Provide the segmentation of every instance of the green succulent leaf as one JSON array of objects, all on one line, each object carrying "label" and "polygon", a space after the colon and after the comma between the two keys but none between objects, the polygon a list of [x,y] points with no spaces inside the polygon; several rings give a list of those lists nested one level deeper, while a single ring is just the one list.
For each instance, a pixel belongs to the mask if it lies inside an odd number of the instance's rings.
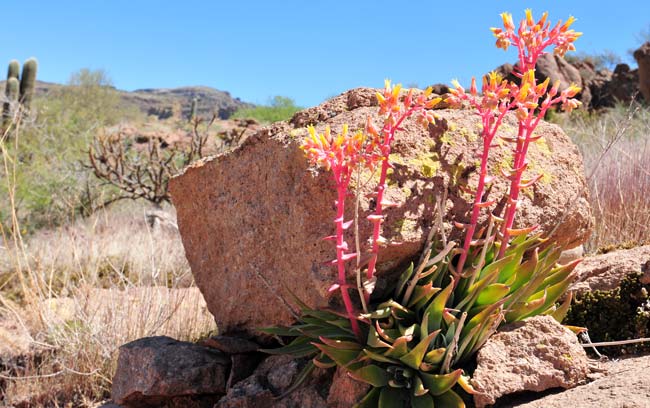
[{"label": "green succulent leaf", "polygon": [[376,408],[379,403],[379,399],[382,388],[373,387],[366,395],[362,400],[355,404],[353,408]]},{"label": "green succulent leaf", "polygon": [[355,350],[361,351],[362,346],[356,342],[346,341],[337,339],[333,339],[325,337],[320,337],[319,339],[322,343],[334,348],[340,349]]},{"label": "green succulent leaf", "polygon": [[414,268],[414,264],[411,262],[409,267],[401,274],[396,286],[395,293],[395,298],[401,298],[402,293],[404,290],[408,282],[411,278],[413,274]]},{"label": "green succulent leaf", "polygon": [[414,369],[418,370],[421,364],[429,346],[434,337],[439,333],[439,329],[438,331],[433,332],[423,339],[408,353],[402,356],[399,360],[408,366]]},{"label": "green succulent leaf", "polygon": [[[437,374],[419,373],[421,379],[424,385],[429,391],[430,395],[438,396],[443,394],[450,390],[458,381],[462,373],[462,369],[458,369],[447,374]],[[440,406],[446,407],[446,405],[442,405]]]},{"label": "green succulent leaf", "polygon": [[482,291],[481,291],[476,300],[475,304],[480,306],[494,303],[502,299],[509,293],[510,289],[507,285],[499,283],[495,283],[490,285],[489,285]]},{"label": "green succulent leaf", "polygon": [[324,369],[328,369],[336,366],[336,362],[324,353],[321,352],[320,354],[312,359],[313,364],[317,367]]},{"label": "green succulent leaf", "polygon": [[442,288],[433,287],[433,282],[429,282],[428,284],[424,285],[418,285],[416,286],[409,302],[408,307],[412,307],[419,303],[426,303],[430,300],[432,296],[439,292]]},{"label": "green succulent leaf", "polygon": [[371,325],[369,328],[367,343],[370,347],[377,348],[387,348],[392,346],[388,343],[387,343],[380,338],[378,333],[374,326]]},{"label": "green succulent leaf", "polygon": [[435,405],[433,397],[428,394],[424,394],[424,395],[411,398],[411,408],[435,408]]},{"label": "green succulent leaf", "polygon": [[355,360],[360,356],[361,352],[358,350],[352,350],[340,349],[336,348],[323,344],[315,343],[311,343],[329,357],[339,365],[345,367]]},{"label": "green succulent leaf", "polygon": [[466,406],[461,397],[451,389],[441,395],[434,397],[435,404],[439,407],[450,408],[465,408]]},{"label": "green succulent leaf", "polygon": [[268,327],[257,329],[261,332],[273,335],[282,336],[296,336],[300,334],[294,327],[290,327],[278,326],[276,327]]},{"label": "green succulent leaf", "polygon": [[446,348],[442,347],[443,348],[437,348],[433,350],[432,350],[425,354],[424,361],[431,364],[440,364],[442,361],[446,351]]},{"label": "green succulent leaf", "polygon": [[425,388],[423,383],[420,377],[416,375],[413,379],[413,394],[415,397],[419,397],[423,395],[428,394],[429,390]]},{"label": "green succulent leaf", "polygon": [[289,354],[295,358],[307,357],[313,354],[317,351],[316,347],[311,343],[310,344],[311,339],[306,337],[298,337],[290,343],[285,346],[275,349],[261,349],[260,351],[268,354],[275,355]]},{"label": "green succulent leaf", "polygon": [[572,300],[573,296],[573,292],[569,292],[566,297],[562,304],[554,311],[553,311],[551,315],[554,319],[560,323],[563,321],[566,316],[571,305]]},{"label": "green succulent leaf", "polygon": [[405,393],[400,389],[389,387],[382,387],[377,407],[380,408],[395,408],[404,406],[406,398]]},{"label": "green succulent leaf", "polygon": [[442,318],[443,312],[451,294],[454,288],[454,280],[452,276],[451,281],[447,287],[436,295],[433,300],[427,308],[425,312],[429,315],[428,322],[428,330],[437,330],[441,328]]},{"label": "green succulent leaf", "polygon": [[408,343],[409,339],[406,337],[400,337],[395,340],[392,346],[389,350],[385,352],[385,355],[392,358],[399,359],[408,353]]},{"label": "green succulent leaf", "polygon": [[375,361],[399,365],[400,364],[399,360],[385,356],[385,355],[374,352],[368,349],[364,349],[363,352],[371,359]]},{"label": "green succulent leaf", "polygon": [[383,387],[388,385],[389,376],[387,372],[379,366],[370,364],[353,371],[350,371],[350,375],[354,378],[358,380],[369,384],[375,387]]}]

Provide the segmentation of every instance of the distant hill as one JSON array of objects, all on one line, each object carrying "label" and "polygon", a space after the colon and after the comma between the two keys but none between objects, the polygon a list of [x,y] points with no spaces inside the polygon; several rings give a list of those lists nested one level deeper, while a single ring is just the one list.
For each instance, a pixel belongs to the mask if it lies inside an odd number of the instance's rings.
[{"label": "distant hill", "polygon": [[[255,105],[241,101],[239,98],[233,98],[230,93],[205,86],[187,86],[189,87],[150,89],[140,89],[131,92],[127,91],[117,90],[124,102],[137,106],[144,114],[156,116],[163,119],[171,116],[175,105],[179,106],[184,116],[188,116],[191,108],[191,103],[194,98],[198,98],[198,115],[203,116],[210,116],[214,111],[222,119],[228,119],[238,108],[251,107]],[[42,96],[67,86],[59,84],[41,81],[37,81],[36,88],[36,96]],[[0,92],[4,91],[4,81],[0,81]]]}]

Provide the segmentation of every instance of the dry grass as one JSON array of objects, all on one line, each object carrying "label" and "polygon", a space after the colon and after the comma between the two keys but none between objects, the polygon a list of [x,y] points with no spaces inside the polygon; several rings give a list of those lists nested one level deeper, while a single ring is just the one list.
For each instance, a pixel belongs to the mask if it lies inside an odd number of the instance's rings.
[{"label": "dry grass", "polygon": [[163,228],[150,229],[145,219],[143,206],[130,205],[129,207],[101,213],[73,225],[37,233],[16,248],[10,240],[0,251],[0,276],[5,283],[0,295],[0,341],[13,343],[12,351],[0,348],[5,360],[0,366],[3,370],[0,380],[0,395],[9,406],[27,400],[34,406],[90,406],[108,396],[119,346],[137,338],[155,335],[164,335],[183,340],[194,340],[217,329],[201,295],[192,285],[191,275],[177,231]]},{"label": "dry grass", "polygon": [[587,252],[595,252],[603,247],[646,243],[650,240],[650,109],[646,107],[634,106],[620,106],[593,117],[575,115],[569,120],[562,120],[560,124],[579,146],[583,154],[591,193],[591,204],[594,211],[595,223],[594,230],[586,246]]}]

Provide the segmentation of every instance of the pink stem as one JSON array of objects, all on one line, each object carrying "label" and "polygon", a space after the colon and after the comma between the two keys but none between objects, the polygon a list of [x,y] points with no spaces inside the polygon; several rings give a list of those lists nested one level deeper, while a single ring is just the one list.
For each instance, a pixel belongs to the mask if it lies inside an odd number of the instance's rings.
[{"label": "pink stem", "polygon": [[525,123],[520,123],[517,140],[517,146],[514,155],[514,165],[515,173],[510,186],[510,192],[506,209],[502,231],[501,243],[498,258],[503,257],[507,248],[510,237],[509,229],[513,226],[516,213],[519,194],[521,187],[521,180],[526,162],[527,151],[530,144],[530,139],[534,129],[529,120]]},{"label": "pink stem", "polygon": [[344,222],[345,200],[347,193],[349,178],[342,174],[342,170],[334,170],[334,175],[337,186],[337,214],[335,222],[336,226],[336,247],[338,275],[338,282],[345,308],[349,318],[353,332],[358,339],[362,340],[361,332],[359,328],[354,309],[348,290],[346,278],[345,262],[343,256],[345,252],[344,227],[343,226]]},{"label": "pink stem", "polygon": [[490,132],[490,118],[483,116],[483,150],[481,158],[481,164],[478,185],[475,194],[471,218],[470,223],[466,231],[463,249],[460,255],[459,261],[457,265],[455,275],[461,275],[469,252],[470,247],[477,225],[480,212],[485,184],[485,179],[487,175],[488,158],[490,148],[494,134]]},{"label": "pink stem", "polygon": [[[373,231],[371,253],[371,257],[368,264],[367,273],[367,279],[371,280],[374,275],[379,249],[380,228],[382,223],[382,207],[383,197],[386,187],[386,179],[389,166],[389,158],[391,151],[391,145],[395,133],[403,121],[421,107],[416,107],[408,110],[398,119],[394,125],[387,123],[382,130],[384,138],[381,148],[382,156],[382,164],[379,182],[377,188],[375,212],[373,214]],[[366,293],[366,301],[369,300],[370,294]]]}]

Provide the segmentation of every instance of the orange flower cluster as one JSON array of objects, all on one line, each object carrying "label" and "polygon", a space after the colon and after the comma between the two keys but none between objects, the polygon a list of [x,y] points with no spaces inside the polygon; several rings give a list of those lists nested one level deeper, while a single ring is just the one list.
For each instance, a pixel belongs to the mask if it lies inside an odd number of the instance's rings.
[{"label": "orange flower cluster", "polygon": [[521,21],[517,30],[510,13],[501,13],[504,28],[490,28],[496,38],[496,47],[507,50],[511,44],[517,47],[524,65],[520,66],[520,72],[525,73],[530,69],[534,69],[536,60],[547,46],[555,45],[554,54],[562,57],[566,52],[575,50],[574,42],[583,34],[569,29],[575,20],[572,16],[566,22],[558,21],[552,29],[547,19],[548,15],[546,11],[537,22],[534,21],[531,10],[526,9],[526,18]]}]

